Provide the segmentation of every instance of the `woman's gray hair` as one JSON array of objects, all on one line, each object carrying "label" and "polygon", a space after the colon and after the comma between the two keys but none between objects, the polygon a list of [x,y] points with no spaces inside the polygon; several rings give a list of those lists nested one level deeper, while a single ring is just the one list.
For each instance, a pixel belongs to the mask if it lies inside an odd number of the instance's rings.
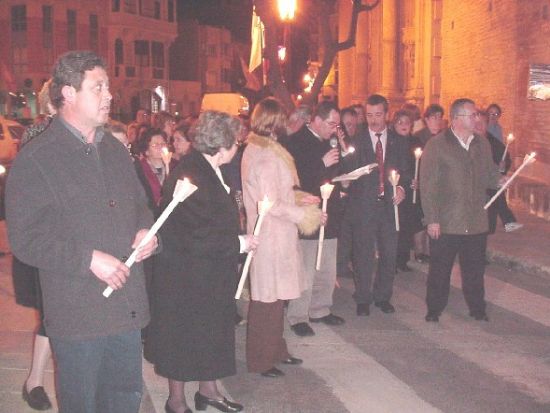
[{"label": "woman's gray hair", "polygon": [[201,113],[195,124],[193,126],[190,133],[193,147],[198,151],[213,156],[222,148],[230,149],[234,144],[240,131],[241,125],[240,121],[235,117],[223,112],[211,110]]}]

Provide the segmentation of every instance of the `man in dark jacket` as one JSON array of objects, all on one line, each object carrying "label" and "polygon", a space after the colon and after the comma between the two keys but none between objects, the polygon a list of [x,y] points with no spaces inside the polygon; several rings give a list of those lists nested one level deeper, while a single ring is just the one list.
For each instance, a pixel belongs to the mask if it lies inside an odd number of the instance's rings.
[{"label": "man in dark jacket", "polygon": [[[331,313],[332,299],[336,278],[336,259],[337,239],[341,216],[339,191],[335,187],[327,204],[328,221],[326,225],[322,259],[319,272],[316,268],[316,258],[318,246],[318,232],[310,236],[301,236],[301,243],[303,257],[304,269],[306,276],[306,289],[299,298],[289,302],[287,317],[291,325],[291,329],[299,336],[310,336],[315,333],[306,321],[317,322],[322,322],[329,325],[339,325],[344,323],[343,319]],[[330,146],[329,141],[336,132],[340,124],[340,115],[337,107],[332,102],[322,102],[315,108],[311,121],[289,137],[286,147],[295,160],[300,183],[301,189],[309,193],[320,196],[320,186],[328,182],[338,174],[337,165],[339,161],[339,150]]]},{"label": "man in dark jacket", "polygon": [[[348,171],[377,162],[378,167],[372,172],[351,183],[348,203],[349,213],[354,221],[352,254],[356,278],[354,298],[357,304],[357,316],[368,316],[370,312],[370,305],[372,301],[383,313],[392,313],[396,310],[390,302],[392,295],[396,264],[397,234],[395,222],[394,205],[402,202],[405,197],[404,187],[410,185],[411,175],[408,143],[387,128],[388,102],[384,96],[374,94],[368,97],[366,104],[367,129],[359,133],[354,142],[356,151],[343,157],[343,170]],[[393,169],[401,175],[395,196],[393,196],[393,189],[388,177]],[[378,265],[376,265],[375,254],[378,250]],[[373,282],[373,275],[376,268],[377,272]]]},{"label": "man in dark jacket", "polygon": [[[95,53],[74,51],[61,56],[54,69],[50,98],[58,113],[47,130],[23,148],[12,167],[7,187],[7,223],[9,240],[14,254],[26,263],[38,268],[43,293],[44,323],[56,360],[58,400],[61,413],[138,412],[141,398],[141,347],[140,330],[150,321],[141,261],[151,255],[157,246],[156,237],[140,250],[136,264],[131,270],[122,263],[144,236],[152,222],[152,216],[147,207],[145,195],[135,173],[130,156],[124,146],[101,127],[107,122],[112,98],[104,63]],[[102,291],[108,286],[115,290],[110,298],[103,297]]]},{"label": "man in dark jacket", "polygon": [[429,322],[437,322],[448,301],[451,272],[456,255],[459,256],[463,286],[463,293],[472,317],[478,320],[488,320],[484,295],[485,254],[488,228],[487,213],[483,207],[487,200],[486,189],[497,187],[500,177],[497,166],[493,163],[490,146],[486,139],[474,133],[479,114],[473,101],[469,99],[458,99],[452,103],[450,111],[451,127],[428,141],[423,153],[420,167],[421,197],[427,231],[430,238],[431,257],[427,283],[427,294],[426,299],[428,310],[425,320]]},{"label": "man in dark jacket", "polygon": [[[488,131],[487,127],[489,120],[489,113],[481,111],[479,121],[476,126],[476,132],[487,139],[490,145],[494,163],[499,166],[499,170],[504,176],[511,167],[511,158],[508,152],[503,160],[505,145]],[[503,225],[506,232],[512,232],[522,228],[523,224],[518,223],[513,213],[507,203],[506,194],[502,193],[488,209],[489,229],[489,234],[494,234],[496,230],[497,220],[497,216],[500,216]],[[493,189],[487,189],[488,197],[492,197],[497,191]]]}]

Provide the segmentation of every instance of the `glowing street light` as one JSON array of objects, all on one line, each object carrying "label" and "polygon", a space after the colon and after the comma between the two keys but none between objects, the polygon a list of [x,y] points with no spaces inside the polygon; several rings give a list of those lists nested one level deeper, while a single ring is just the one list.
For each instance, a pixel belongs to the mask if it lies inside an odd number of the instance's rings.
[{"label": "glowing street light", "polygon": [[279,12],[281,20],[286,21],[294,19],[296,8],[296,0],[278,0],[278,4]]}]

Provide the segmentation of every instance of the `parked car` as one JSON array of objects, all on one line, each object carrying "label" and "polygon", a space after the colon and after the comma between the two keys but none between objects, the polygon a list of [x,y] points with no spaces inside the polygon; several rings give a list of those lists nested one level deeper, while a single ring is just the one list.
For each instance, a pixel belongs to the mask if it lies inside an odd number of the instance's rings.
[{"label": "parked car", "polygon": [[10,163],[15,157],[19,148],[20,142],[25,128],[17,122],[0,116],[0,163]]}]

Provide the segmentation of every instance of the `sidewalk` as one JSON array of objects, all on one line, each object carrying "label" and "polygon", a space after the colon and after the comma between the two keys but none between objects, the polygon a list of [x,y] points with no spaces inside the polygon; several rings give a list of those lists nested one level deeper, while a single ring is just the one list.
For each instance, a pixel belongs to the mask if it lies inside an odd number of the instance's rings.
[{"label": "sidewalk", "polygon": [[512,233],[505,233],[499,218],[497,225],[497,231],[494,235],[490,235],[488,239],[487,255],[489,260],[506,266],[512,269],[516,269],[547,278],[550,280],[550,222],[528,213],[528,210],[518,207],[514,207],[513,211],[516,217],[518,223],[522,223],[524,227]]}]

